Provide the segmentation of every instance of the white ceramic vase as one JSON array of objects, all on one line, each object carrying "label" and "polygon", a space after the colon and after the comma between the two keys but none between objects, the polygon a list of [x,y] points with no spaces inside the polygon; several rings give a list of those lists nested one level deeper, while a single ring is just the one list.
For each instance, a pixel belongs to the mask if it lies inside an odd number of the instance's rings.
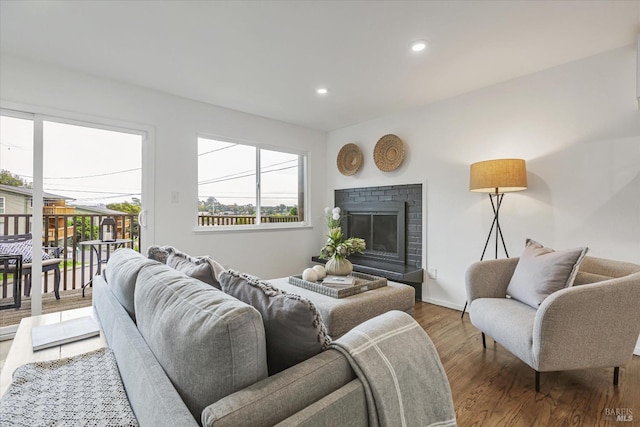
[{"label": "white ceramic vase", "polygon": [[351,274],[353,267],[352,263],[348,259],[344,258],[338,259],[331,257],[327,262],[325,266],[326,271],[327,275],[344,276]]}]

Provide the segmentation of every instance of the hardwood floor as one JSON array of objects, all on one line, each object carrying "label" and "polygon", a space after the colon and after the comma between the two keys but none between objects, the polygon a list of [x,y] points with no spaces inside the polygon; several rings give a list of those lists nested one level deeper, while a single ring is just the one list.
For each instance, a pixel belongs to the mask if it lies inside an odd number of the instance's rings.
[{"label": "hardwood floor", "polygon": [[[634,356],[630,362],[620,368],[619,386],[613,386],[613,368],[593,369],[573,371],[541,373],[540,392],[536,394],[534,383],[534,370],[487,336],[487,350],[483,349],[480,331],[472,325],[467,314],[461,320],[459,311],[417,301],[415,308],[415,318],[430,336],[438,351],[450,383],[459,426],[625,426],[640,425],[640,357]],[[615,410],[632,417],[633,421],[616,421]]]}]

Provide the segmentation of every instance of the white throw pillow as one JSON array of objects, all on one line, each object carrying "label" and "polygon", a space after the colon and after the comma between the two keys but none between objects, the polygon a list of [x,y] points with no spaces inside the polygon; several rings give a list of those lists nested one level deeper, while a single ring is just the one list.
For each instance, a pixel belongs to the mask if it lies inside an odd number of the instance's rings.
[{"label": "white throw pillow", "polygon": [[520,258],[507,289],[507,294],[513,298],[536,309],[546,297],[563,288],[572,286],[578,271],[578,267],[588,250],[587,247],[576,248],[562,251],[555,251],[540,244],[530,239],[526,239],[525,249]]}]

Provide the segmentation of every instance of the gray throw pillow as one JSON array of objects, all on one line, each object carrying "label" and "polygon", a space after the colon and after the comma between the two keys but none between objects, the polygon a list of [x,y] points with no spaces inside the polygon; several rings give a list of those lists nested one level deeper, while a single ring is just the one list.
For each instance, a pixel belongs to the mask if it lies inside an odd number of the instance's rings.
[{"label": "gray throw pillow", "polygon": [[147,250],[147,258],[158,261],[164,264],[166,264],[169,253],[166,246],[151,245]]},{"label": "gray throw pillow", "polygon": [[167,252],[166,264],[170,267],[183,273],[191,277],[199,280],[219,289],[221,288],[218,277],[224,269],[219,263],[207,256],[193,257],[185,253],[181,252],[170,246],[160,248]]},{"label": "gray throw pillow", "polygon": [[261,313],[265,330],[267,349],[267,362],[270,376],[274,374],[295,365],[316,355],[327,348],[331,342],[320,314],[311,301],[298,295],[287,293],[274,287],[270,284],[248,275],[239,273],[235,271],[227,270],[220,275],[220,283],[224,292],[254,307]]},{"label": "gray throw pillow", "polygon": [[578,271],[579,265],[589,249],[584,247],[561,251],[555,251],[540,244],[530,239],[526,239],[525,249],[520,258],[507,289],[507,294],[513,298],[536,309],[546,297],[561,289],[572,286]]}]

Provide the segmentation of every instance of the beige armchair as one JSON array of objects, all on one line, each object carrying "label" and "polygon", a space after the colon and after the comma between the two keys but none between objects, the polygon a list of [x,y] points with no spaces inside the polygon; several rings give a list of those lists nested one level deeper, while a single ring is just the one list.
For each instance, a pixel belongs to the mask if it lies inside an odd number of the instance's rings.
[{"label": "beige armchair", "polygon": [[535,389],[540,390],[540,372],[609,367],[614,367],[613,385],[618,385],[619,368],[631,358],[640,333],[640,265],[586,256],[580,265],[574,286],[552,293],[536,309],[506,296],[506,291],[519,259],[515,258],[483,261],[475,263],[468,268],[466,275],[466,285],[471,323],[482,332],[483,345],[486,349],[485,333],[535,370]]}]

